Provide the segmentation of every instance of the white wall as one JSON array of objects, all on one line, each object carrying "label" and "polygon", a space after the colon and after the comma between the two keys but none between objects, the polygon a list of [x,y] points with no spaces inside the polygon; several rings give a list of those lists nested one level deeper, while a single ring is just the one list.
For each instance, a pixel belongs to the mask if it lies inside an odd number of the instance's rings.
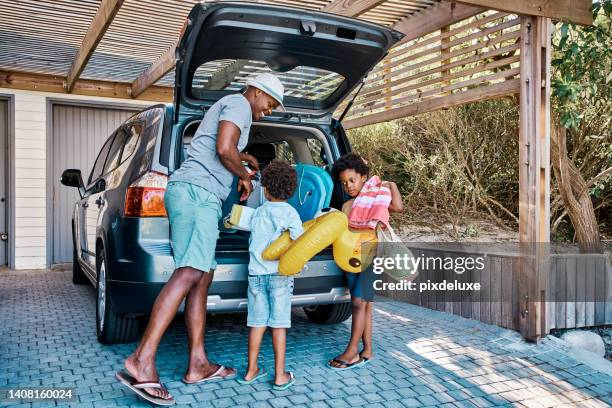
[{"label": "white wall", "polygon": [[106,98],[43,92],[27,91],[0,88],[0,94],[14,96],[14,139],[12,155],[15,170],[12,182],[13,189],[15,237],[8,237],[15,242],[14,269],[32,269],[45,268],[47,264],[47,206],[46,187],[50,180],[46,180],[47,174],[46,160],[47,116],[48,99],[77,101],[116,104],[140,105],[144,107],[158,103],[150,101],[136,101],[128,99]]}]

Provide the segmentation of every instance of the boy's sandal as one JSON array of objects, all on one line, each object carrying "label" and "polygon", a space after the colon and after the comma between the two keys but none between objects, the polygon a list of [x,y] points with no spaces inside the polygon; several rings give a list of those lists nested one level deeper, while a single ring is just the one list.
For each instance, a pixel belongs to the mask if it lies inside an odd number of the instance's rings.
[{"label": "boy's sandal", "polygon": [[158,405],[167,406],[175,404],[175,399],[171,396],[167,399],[161,398],[151,394],[144,389],[149,388],[158,388],[168,391],[160,381],[145,381],[139,382],[126,371],[123,370],[116,373],[116,378],[123,384],[139,396],[153,404]]},{"label": "boy's sandal", "polygon": [[290,378],[290,380],[286,383],[281,385],[273,384],[273,390],[280,391],[286,390],[287,389],[291,387],[296,381],[295,377],[293,372],[289,372]]},{"label": "boy's sandal", "polygon": [[247,380],[243,377],[244,378],[238,378],[237,381],[239,384],[244,385],[252,384],[252,383],[261,378],[268,376],[268,374],[267,370],[263,367],[262,366],[256,376],[249,380]]},{"label": "boy's sandal", "polygon": [[[351,363],[341,360],[337,358],[333,358],[328,364],[328,368],[335,370],[345,370],[357,368],[363,366],[366,362],[366,361],[362,356],[357,362]],[[335,366],[330,363],[333,362],[342,365],[341,367]]]}]

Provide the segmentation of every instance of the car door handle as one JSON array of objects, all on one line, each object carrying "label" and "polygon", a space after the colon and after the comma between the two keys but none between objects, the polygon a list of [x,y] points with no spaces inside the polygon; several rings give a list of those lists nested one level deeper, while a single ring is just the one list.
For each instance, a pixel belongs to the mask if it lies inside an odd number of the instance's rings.
[{"label": "car door handle", "polygon": [[98,207],[99,208],[105,204],[104,199],[103,201],[102,197],[100,197],[95,201],[95,205],[96,203]]}]

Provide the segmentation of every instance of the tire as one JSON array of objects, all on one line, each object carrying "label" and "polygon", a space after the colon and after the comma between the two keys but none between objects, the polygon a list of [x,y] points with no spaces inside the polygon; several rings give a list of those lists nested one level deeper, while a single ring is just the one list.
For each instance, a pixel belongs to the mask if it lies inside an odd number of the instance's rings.
[{"label": "tire", "polygon": [[119,316],[113,313],[108,290],[108,271],[104,248],[100,246],[97,255],[97,273],[96,306],[96,328],[98,341],[103,344],[114,344],[130,342],[136,340],[141,332],[141,323],[140,319],[131,317]]},{"label": "tire", "polygon": [[72,276],[72,280],[73,284],[84,284],[89,282],[89,280],[82,269],[78,261],[78,257],[77,255],[75,234],[74,223],[72,225],[73,247],[73,259]]},{"label": "tire", "polygon": [[304,312],[310,321],[319,324],[337,324],[346,321],[351,315],[351,302],[334,304],[324,305],[320,305],[304,308]]}]

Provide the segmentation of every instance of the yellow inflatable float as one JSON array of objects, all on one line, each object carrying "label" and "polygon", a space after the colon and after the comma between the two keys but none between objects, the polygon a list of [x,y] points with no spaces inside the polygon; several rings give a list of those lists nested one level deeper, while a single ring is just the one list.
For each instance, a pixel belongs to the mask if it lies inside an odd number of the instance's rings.
[{"label": "yellow inflatable float", "polygon": [[359,273],[371,263],[375,254],[376,232],[372,230],[365,230],[359,233],[353,232],[348,229],[348,217],[341,211],[333,210],[303,224],[304,232],[297,240],[292,241],[288,232],[283,233],[279,238],[269,245],[261,256],[267,260],[279,260],[279,273],[288,276],[298,274],[307,262],[318,253],[330,245],[333,245],[333,256],[336,263],[341,269],[348,272]]}]

